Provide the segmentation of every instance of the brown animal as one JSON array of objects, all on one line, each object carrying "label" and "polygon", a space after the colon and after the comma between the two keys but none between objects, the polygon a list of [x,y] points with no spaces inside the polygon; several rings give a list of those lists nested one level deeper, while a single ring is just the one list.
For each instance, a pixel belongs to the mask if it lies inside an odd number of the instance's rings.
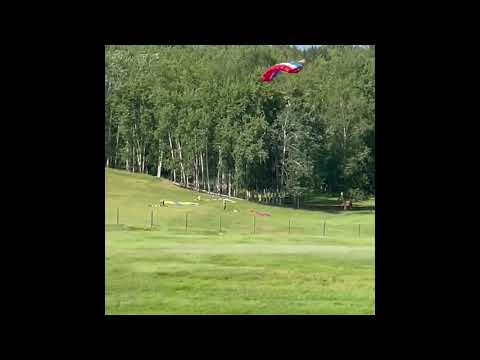
[{"label": "brown animal", "polygon": [[250,209],[250,212],[254,213],[260,216],[271,216],[271,213],[267,212],[256,211],[255,209]]}]

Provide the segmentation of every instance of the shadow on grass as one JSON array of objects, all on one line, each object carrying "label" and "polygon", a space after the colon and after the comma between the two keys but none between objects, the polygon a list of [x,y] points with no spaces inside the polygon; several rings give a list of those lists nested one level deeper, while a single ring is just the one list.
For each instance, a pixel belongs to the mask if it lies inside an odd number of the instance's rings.
[{"label": "shadow on grass", "polygon": [[345,210],[344,209],[342,205],[327,205],[307,204],[303,204],[303,206],[301,206],[301,209],[308,210],[318,210],[330,213],[338,214],[339,213],[346,212],[344,213],[359,211],[373,211],[375,210],[375,206],[357,206],[353,205],[351,209]]},{"label": "shadow on grass", "polygon": [[260,207],[263,206],[268,207],[273,210],[276,208],[283,209],[301,210],[316,211],[322,211],[337,214],[342,212],[361,211],[374,211],[376,207],[372,205],[368,206],[364,206],[358,205],[353,204],[352,208],[348,210],[344,210],[342,204],[335,201],[336,200],[331,200],[330,204],[322,202],[322,204],[315,203],[309,202],[302,202],[299,208],[293,203],[284,204],[280,205],[261,202],[251,201],[252,205],[255,204]]},{"label": "shadow on grass", "polygon": [[304,204],[306,205],[315,206],[332,206],[341,205],[341,201],[337,199],[331,197],[323,196],[315,196],[304,200]]}]

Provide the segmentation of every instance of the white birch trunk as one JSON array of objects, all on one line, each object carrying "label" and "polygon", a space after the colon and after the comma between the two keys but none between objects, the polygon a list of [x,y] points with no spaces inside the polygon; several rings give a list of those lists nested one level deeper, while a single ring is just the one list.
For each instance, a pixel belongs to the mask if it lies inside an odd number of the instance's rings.
[{"label": "white birch trunk", "polygon": [[200,153],[201,172],[201,177],[202,187],[204,191],[205,189],[204,172],[203,158],[203,154],[201,153]]},{"label": "white birch trunk", "polygon": [[225,194],[226,193],[225,184],[226,184],[225,179],[225,175],[222,169],[221,184],[222,194]]},{"label": "white birch trunk", "polygon": [[192,184],[194,189],[196,189],[196,170],[195,155],[194,158],[192,161],[193,168],[192,171],[192,178],[193,184]]},{"label": "white birch trunk", "polygon": [[163,155],[163,151],[160,153],[158,166],[157,171],[157,178],[161,178],[162,163]]},{"label": "white birch trunk", "polygon": [[286,130],[287,126],[287,121],[285,118],[285,121],[283,129],[283,149],[282,160],[281,179],[281,187],[285,186],[284,185],[284,174],[286,171],[286,154],[287,134]]},{"label": "white birch trunk", "polygon": [[197,191],[199,190],[199,186],[198,165],[198,154],[197,147],[196,136],[195,134],[194,143],[195,147],[194,150],[194,154],[195,158],[194,163],[194,175],[193,173],[194,179],[194,186]]},{"label": "white birch trunk", "polygon": [[177,145],[179,153],[179,157],[181,170],[181,174],[182,182],[185,184],[183,185],[187,184],[185,171],[184,170],[182,155],[181,144],[179,140],[177,138]]},{"label": "white birch trunk", "polygon": [[135,146],[132,145],[130,148],[131,148],[131,158],[130,163],[131,161],[130,168],[131,170],[134,174],[135,170]]},{"label": "white birch trunk", "polygon": [[137,151],[136,152],[137,156],[136,161],[137,159],[138,172],[141,172],[142,155],[141,149],[140,147],[137,147]]},{"label": "white birch trunk", "polygon": [[173,181],[176,182],[176,175],[175,162],[174,151],[172,143],[170,131],[168,134],[169,138],[169,142],[171,151],[172,162],[173,168]]},{"label": "white birch trunk", "polygon": [[128,139],[126,143],[127,150],[126,165],[126,170],[129,171],[129,148]]},{"label": "white birch trunk", "polygon": [[195,164],[195,176],[196,186],[197,192],[200,188],[199,181],[199,167],[198,162],[199,164],[198,158],[198,154],[196,155]]},{"label": "white birch trunk", "polygon": [[117,165],[117,158],[118,150],[119,136],[120,132],[119,129],[119,125],[117,125],[117,134],[116,138],[115,153],[114,163],[113,166],[116,167]]},{"label": "white birch trunk", "polygon": [[228,178],[228,195],[231,196],[231,174],[229,171]]},{"label": "white birch trunk", "polygon": [[345,177],[346,159],[346,151],[347,135],[347,131],[345,125],[343,128],[343,180],[345,185]]},{"label": "white birch trunk", "polygon": [[112,117],[110,113],[110,118],[109,125],[107,141],[108,149],[106,156],[107,155],[106,167],[108,168],[109,166],[110,160],[109,162],[111,155],[111,131],[112,123],[111,125]]},{"label": "white birch trunk", "polygon": [[145,173],[145,156],[146,146],[143,147],[142,160],[142,173]]},{"label": "white birch trunk", "polygon": [[210,183],[208,163],[208,147],[206,144],[206,154],[205,158],[206,162],[206,169],[207,185],[207,191],[210,192]]},{"label": "white birch trunk", "polygon": [[219,146],[219,159],[217,173],[217,191],[219,194],[221,189],[220,186],[220,182],[221,164],[221,149]]}]

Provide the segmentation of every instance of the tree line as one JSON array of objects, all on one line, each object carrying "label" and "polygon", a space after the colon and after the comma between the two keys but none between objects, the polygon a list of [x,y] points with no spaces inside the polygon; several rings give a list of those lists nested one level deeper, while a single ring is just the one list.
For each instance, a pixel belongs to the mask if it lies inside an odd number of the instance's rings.
[{"label": "tree line", "polygon": [[[279,204],[287,204],[297,201],[308,192],[346,193],[355,199],[375,193],[375,111],[374,46],[322,46],[301,50],[293,46],[133,46],[107,45],[105,49],[105,166],[164,177],[190,188]],[[262,71],[272,64],[306,58],[305,68],[298,74],[281,74],[271,83],[259,82]]]}]

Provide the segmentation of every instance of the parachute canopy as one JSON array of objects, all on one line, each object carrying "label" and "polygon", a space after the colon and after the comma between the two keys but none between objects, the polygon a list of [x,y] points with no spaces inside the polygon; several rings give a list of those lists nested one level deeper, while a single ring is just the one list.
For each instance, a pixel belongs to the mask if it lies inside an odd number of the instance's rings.
[{"label": "parachute canopy", "polygon": [[292,61],[284,63],[280,63],[272,66],[265,71],[262,75],[261,80],[263,82],[268,82],[273,80],[277,76],[280,71],[288,73],[298,73],[303,69],[305,60],[301,60],[297,62]]}]

